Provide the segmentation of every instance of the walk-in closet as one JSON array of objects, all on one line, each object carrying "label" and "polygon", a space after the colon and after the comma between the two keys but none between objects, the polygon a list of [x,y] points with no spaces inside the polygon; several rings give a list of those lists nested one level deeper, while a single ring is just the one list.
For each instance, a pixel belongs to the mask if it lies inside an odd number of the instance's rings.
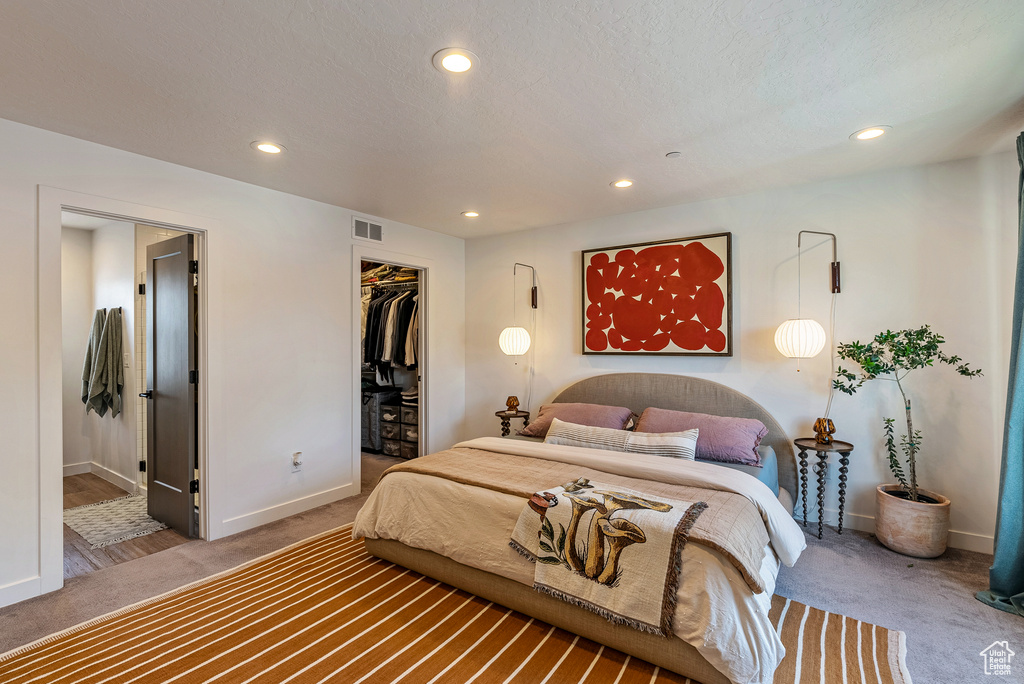
[{"label": "walk-in closet", "polygon": [[414,268],[369,261],[361,261],[361,327],[362,331],[361,386],[362,411],[361,436],[362,451],[409,459],[421,455],[419,389],[421,377],[420,352],[421,271]]}]

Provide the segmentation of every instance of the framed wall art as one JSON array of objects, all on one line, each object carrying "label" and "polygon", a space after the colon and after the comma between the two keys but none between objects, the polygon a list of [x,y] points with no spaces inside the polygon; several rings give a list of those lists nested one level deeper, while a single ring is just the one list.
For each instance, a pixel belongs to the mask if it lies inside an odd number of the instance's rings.
[{"label": "framed wall art", "polygon": [[732,356],[731,232],[582,251],[582,333],[584,354]]}]

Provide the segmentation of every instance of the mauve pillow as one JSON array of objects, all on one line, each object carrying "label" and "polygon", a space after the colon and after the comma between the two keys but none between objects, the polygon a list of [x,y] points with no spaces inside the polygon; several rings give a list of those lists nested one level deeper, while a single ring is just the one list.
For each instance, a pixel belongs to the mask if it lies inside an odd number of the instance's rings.
[{"label": "mauve pillow", "polygon": [[583,403],[559,403],[555,404],[542,405],[536,418],[518,434],[533,437],[545,437],[550,426],[552,419],[557,418],[562,421],[589,426],[610,428],[620,430],[625,428],[633,414],[629,408]]},{"label": "mauve pillow", "polygon": [[761,421],[749,418],[725,417],[648,407],[641,415],[635,431],[652,433],[677,432],[697,428],[699,432],[696,453],[696,459],[759,466],[761,459],[756,449],[768,430]]}]

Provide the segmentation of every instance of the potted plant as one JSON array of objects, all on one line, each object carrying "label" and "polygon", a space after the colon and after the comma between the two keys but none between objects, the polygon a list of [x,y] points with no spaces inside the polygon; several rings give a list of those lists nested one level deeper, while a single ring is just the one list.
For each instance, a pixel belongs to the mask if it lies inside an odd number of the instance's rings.
[{"label": "potted plant", "polygon": [[[838,367],[833,387],[851,396],[867,381],[875,378],[894,381],[903,399],[907,428],[897,449],[893,418],[883,418],[889,467],[899,484],[879,484],[876,493],[876,536],[885,546],[898,552],[917,557],[928,558],[939,556],[945,551],[948,536],[950,500],[945,497],[918,486],[916,462],[922,440],[921,432],[913,427],[911,402],[902,383],[911,371],[932,366],[937,362],[952,366],[963,377],[981,376],[981,370],[971,368],[958,356],[945,354],[939,347],[946,341],[926,324],[922,328],[878,333],[869,343],[854,342],[837,345],[838,357],[860,365],[860,375]],[[905,457],[907,472],[903,467],[899,451]]]}]

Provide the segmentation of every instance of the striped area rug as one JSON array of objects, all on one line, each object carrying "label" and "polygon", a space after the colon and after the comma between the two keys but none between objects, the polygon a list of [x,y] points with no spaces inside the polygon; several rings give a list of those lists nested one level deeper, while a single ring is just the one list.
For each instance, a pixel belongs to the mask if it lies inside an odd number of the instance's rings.
[{"label": "striped area rug", "polygon": [[[252,683],[268,684],[337,682],[356,683],[587,682],[592,684],[682,682],[689,680],[366,554],[361,541],[352,542],[349,525],[281,550],[240,567],[54,635],[0,657],[0,681],[10,684],[27,683]],[[902,634],[776,597],[771,613],[789,653],[775,677],[775,684],[806,682],[907,684]]]}]

